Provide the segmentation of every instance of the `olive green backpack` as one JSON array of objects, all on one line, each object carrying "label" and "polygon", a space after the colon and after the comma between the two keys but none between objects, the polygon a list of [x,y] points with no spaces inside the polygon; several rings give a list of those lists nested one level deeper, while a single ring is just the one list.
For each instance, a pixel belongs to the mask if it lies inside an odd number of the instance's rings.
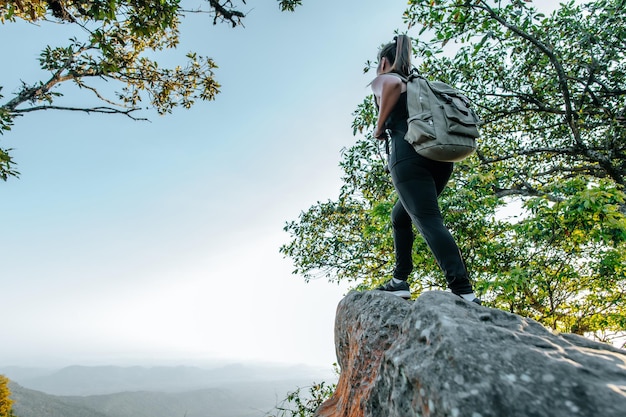
[{"label": "olive green backpack", "polygon": [[480,136],[478,128],[481,122],[472,108],[469,99],[456,89],[442,82],[436,81],[430,82],[415,71],[407,78],[395,73],[390,73],[401,78],[407,85],[408,129],[405,138],[414,148],[418,154],[433,160],[451,162],[461,161],[474,152],[477,147],[476,139]]}]

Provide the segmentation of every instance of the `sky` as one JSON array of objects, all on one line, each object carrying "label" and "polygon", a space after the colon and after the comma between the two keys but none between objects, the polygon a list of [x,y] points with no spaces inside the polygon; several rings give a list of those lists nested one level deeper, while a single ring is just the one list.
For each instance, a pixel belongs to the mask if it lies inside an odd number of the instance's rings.
[{"label": "sky", "polygon": [[[24,366],[197,364],[221,360],[313,365],[330,369],[336,360],[333,334],[336,306],[349,288],[321,279],[306,283],[278,249],[291,238],[282,228],[319,201],[337,198],[341,183],[341,151],[356,142],[351,127],[354,110],[367,94],[373,73],[362,74],[367,60],[375,60],[379,45],[390,41],[402,23],[406,0],[305,0],[295,13],[280,12],[276,0],[249,0],[242,10],[247,11],[243,29],[211,24],[210,16],[192,15],[182,21],[180,47],[157,58],[162,66],[179,64],[189,50],[214,59],[219,66],[215,75],[222,87],[215,101],[198,103],[190,110],[178,109],[166,117],[146,110],[150,122],[134,121],[122,116],[53,111],[29,113],[15,120],[13,130],[0,137],[0,146],[12,149],[21,177],[0,183],[0,300],[4,312],[0,333],[0,366]],[[38,68],[38,54],[48,44],[62,46],[69,37],[82,35],[71,25],[8,23],[0,26],[0,67],[1,103],[11,98],[21,82],[34,83],[48,76]],[[63,104],[77,106],[89,102],[87,92],[62,85]],[[542,8],[554,9],[556,1],[541,2]]]},{"label": "sky", "polygon": [[[372,74],[362,74],[366,60],[375,60],[378,46],[389,41],[401,24],[406,0],[305,0],[295,13],[279,12],[277,0],[250,0],[243,8],[247,13],[243,29],[212,25],[209,16],[196,15],[183,19],[180,48],[161,57],[162,66],[179,61],[190,50],[212,57],[219,66],[215,76],[222,86],[217,99],[163,117],[147,110],[150,122],[133,121],[123,116],[51,111],[29,113],[15,120],[13,130],[0,137],[1,147],[10,148],[21,177],[0,184],[0,300],[4,314],[1,327],[0,366],[51,366],[117,364],[197,363],[214,360],[292,363],[331,368],[336,359],[333,332],[335,309],[348,288],[319,279],[308,283],[293,273],[292,261],[278,252],[281,245],[290,242],[282,227],[317,202],[336,198],[341,184],[341,150],[353,144],[352,113],[368,93]],[[59,44],[81,33],[69,25],[9,23],[0,26],[0,82],[4,103],[23,81],[30,84],[46,77],[38,68],[37,57],[46,44]],[[64,104],[86,104],[87,92],[61,86]]]}]

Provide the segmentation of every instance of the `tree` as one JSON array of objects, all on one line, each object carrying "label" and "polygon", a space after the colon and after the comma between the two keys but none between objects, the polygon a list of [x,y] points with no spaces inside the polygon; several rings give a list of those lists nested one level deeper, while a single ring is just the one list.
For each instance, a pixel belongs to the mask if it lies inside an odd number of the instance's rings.
[{"label": "tree", "polygon": [[[411,0],[405,15],[409,33],[415,39],[414,52],[421,60],[420,71],[429,78],[436,78],[457,86],[473,99],[484,122],[479,152],[457,165],[453,179],[441,199],[442,211],[462,250],[476,287],[490,305],[539,320],[555,330],[579,333],[610,342],[626,328],[626,204],[624,189],[626,174],[626,48],[622,40],[626,35],[626,9],[623,0],[598,0],[584,5],[569,1],[546,17],[528,1]],[[371,138],[375,113],[371,95],[356,109],[353,130],[359,138],[354,146],[342,153],[343,183],[338,200],[318,203],[285,226],[292,238],[280,251],[294,260],[295,272],[305,277],[324,276],[330,280],[354,282],[357,289],[370,289],[389,277],[393,265],[389,213],[395,198],[389,178],[384,174],[380,150]],[[415,292],[446,286],[444,279],[423,241],[417,238],[415,259],[416,271],[410,281]],[[514,215],[508,214],[511,207],[520,207]]]},{"label": "tree", "polygon": [[[76,27],[76,35],[64,46],[48,46],[42,51],[39,59],[40,67],[51,74],[47,79],[30,84],[24,83],[15,95],[0,105],[0,134],[10,129],[16,117],[35,111],[48,110],[80,111],[90,113],[122,114],[134,119],[144,119],[136,115],[145,101],[160,114],[170,113],[176,107],[190,108],[197,100],[213,100],[219,91],[219,84],[213,75],[216,64],[212,59],[190,51],[186,56],[187,62],[173,68],[163,68],[150,56],[150,52],[175,48],[179,41],[179,23],[183,15],[193,13],[206,13],[212,16],[212,23],[224,22],[234,27],[240,25],[245,15],[232,0],[207,0],[207,10],[185,10],[179,0],[32,0],[12,1],[0,0],[0,21],[4,24],[18,20],[62,23]],[[58,103],[63,95],[59,90],[61,85],[69,83],[92,94],[98,105],[86,107]],[[9,177],[18,175],[9,149],[0,149],[0,177],[6,181]],[[292,11],[301,4],[301,0],[277,0],[282,11]],[[114,92],[102,88],[102,80],[112,81],[122,89]]]},{"label": "tree", "polygon": [[10,397],[11,393],[8,386],[9,380],[4,376],[0,374],[0,417],[8,417],[13,416],[12,411],[12,406],[13,402]]}]

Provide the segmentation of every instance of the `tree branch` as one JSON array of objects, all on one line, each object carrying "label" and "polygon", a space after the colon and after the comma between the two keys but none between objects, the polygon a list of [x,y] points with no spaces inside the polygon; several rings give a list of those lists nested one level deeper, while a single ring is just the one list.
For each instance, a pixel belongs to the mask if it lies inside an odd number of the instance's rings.
[{"label": "tree branch", "polygon": [[136,117],[130,113],[140,110],[140,108],[123,109],[119,109],[103,106],[87,108],[81,108],[61,106],[43,105],[45,106],[36,106],[25,109],[14,110],[14,113],[18,116],[22,115],[22,113],[26,113],[43,110],[57,110],[76,111],[88,113],[121,114],[126,116],[136,121],[149,121],[149,119],[141,117]]},{"label": "tree branch", "polygon": [[[226,6],[232,7],[232,0],[226,0],[223,5],[217,0],[208,0],[211,7],[215,10],[215,14],[213,22],[214,25],[217,24],[218,20],[223,21],[230,21],[233,28],[241,24],[241,19],[245,17],[245,14],[232,8],[228,9],[227,10]],[[246,0],[242,0],[244,4],[246,4]]]},{"label": "tree branch", "polygon": [[516,154],[505,155],[491,158],[488,158],[479,150],[476,152],[482,164],[489,164],[508,160],[516,158],[521,155],[530,155],[546,153],[556,154],[573,155],[579,155],[581,152],[577,148],[571,147],[566,148],[558,147],[539,147],[541,148],[524,149],[516,150]]},{"label": "tree branch", "polygon": [[76,78],[74,74],[63,75],[64,71],[70,68],[71,64],[74,62],[74,58],[84,51],[90,48],[84,46],[79,48],[70,56],[66,59],[62,66],[55,71],[50,79],[38,86],[26,87],[16,95],[17,96],[8,102],[8,103],[1,107],[2,108],[9,112],[16,112],[16,107],[21,104],[27,101],[36,101],[36,98],[49,92],[56,84]]},{"label": "tree branch", "polygon": [[571,100],[571,97],[567,82],[567,75],[561,63],[552,49],[538,39],[532,36],[513,24],[508,22],[498,14],[488,5],[484,1],[480,3],[484,6],[478,5],[476,7],[481,8],[487,12],[491,17],[502,25],[507,28],[520,37],[531,43],[547,56],[557,72],[558,84],[564,99],[564,104],[566,109],[565,116],[567,122],[578,146],[584,149],[584,145],[580,136],[580,133],[575,123]]}]

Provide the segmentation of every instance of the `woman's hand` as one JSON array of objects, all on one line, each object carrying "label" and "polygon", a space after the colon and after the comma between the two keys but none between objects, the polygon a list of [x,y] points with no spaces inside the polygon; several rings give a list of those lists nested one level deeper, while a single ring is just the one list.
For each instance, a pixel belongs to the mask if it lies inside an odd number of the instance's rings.
[{"label": "woman's hand", "polygon": [[382,140],[389,139],[389,136],[388,131],[381,127],[380,128],[376,127],[378,128],[374,131],[374,137],[379,140]]}]

